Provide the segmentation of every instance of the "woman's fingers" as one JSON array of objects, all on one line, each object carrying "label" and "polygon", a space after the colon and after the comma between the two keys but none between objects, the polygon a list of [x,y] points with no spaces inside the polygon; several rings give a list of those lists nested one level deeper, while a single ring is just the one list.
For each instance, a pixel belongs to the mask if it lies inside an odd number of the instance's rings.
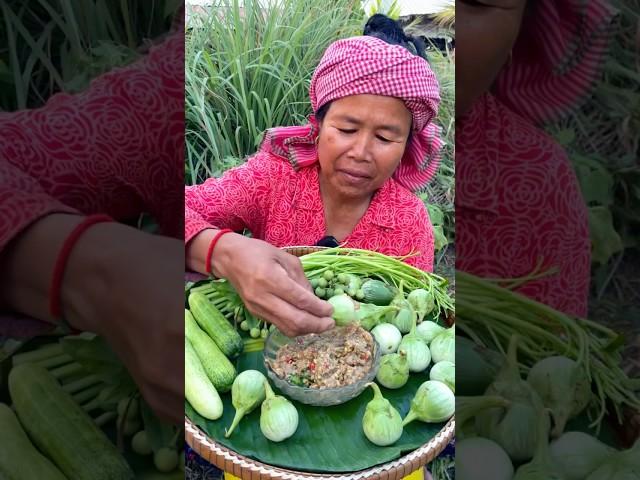
[{"label": "woman's fingers", "polygon": [[275,269],[272,276],[270,292],[284,301],[300,310],[307,312],[312,315],[318,317],[330,317],[333,312],[332,306],[326,301],[319,298],[311,291],[291,279],[287,272],[282,269]]},{"label": "woman's fingers", "polygon": [[261,296],[260,301],[251,304],[255,315],[270,321],[281,331],[288,336],[296,336],[309,333],[319,333],[327,330],[333,327],[335,323],[331,317],[319,317],[297,308],[277,296],[272,294]]},{"label": "woman's fingers", "polygon": [[314,291],[304,273],[302,264],[299,258],[283,251],[279,251],[278,260],[290,278],[300,285],[311,292]]},{"label": "woman's fingers", "polygon": [[310,284],[304,274],[303,268],[299,259],[263,241],[241,237],[230,237],[235,243],[235,248],[230,250],[231,254],[226,257],[222,254],[219,261],[220,270],[238,291],[249,311],[254,315],[275,324],[282,331],[289,335],[298,335],[306,333],[325,331],[333,326],[335,322],[330,318],[334,310],[329,303],[316,297]]},{"label": "woman's fingers", "polygon": [[169,423],[176,425],[180,425],[184,420],[181,414],[184,406],[184,396],[183,392],[167,391],[166,386],[160,385],[146,388],[141,388],[141,392],[144,399],[160,420]]}]

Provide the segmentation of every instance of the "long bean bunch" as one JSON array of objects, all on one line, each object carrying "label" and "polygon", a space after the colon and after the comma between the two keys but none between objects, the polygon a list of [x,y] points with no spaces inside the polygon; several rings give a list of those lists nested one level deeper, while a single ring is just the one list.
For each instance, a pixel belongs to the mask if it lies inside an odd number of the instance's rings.
[{"label": "long bean bunch", "polygon": [[518,354],[524,371],[541,359],[555,355],[564,355],[583,365],[588,376],[595,388],[595,394],[590,406],[590,415],[592,426],[599,427],[608,411],[608,400],[614,408],[618,420],[622,422],[622,410],[624,406],[640,411],[640,398],[634,391],[635,381],[631,380],[622,369],[620,349],[624,340],[619,334],[591,320],[569,316],[490,281],[476,277],[468,273],[457,271],[456,276],[456,326],[477,343],[504,353],[506,346],[514,333],[518,333],[521,339]]},{"label": "long bean bunch", "polygon": [[396,287],[403,281],[405,291],[409,291],[419,288],[423,289],[433,296],[437,315],[452,313],[454,309],[454,301],[447,291],[448,280],[438,275],[422,271],[402,261],[405,257],[393,257],[367,250],[338,247],[321,250],[301,256],[300,259],[306,276],[311,279],[318,277],[326,270],[359,276],[379,279]]}]

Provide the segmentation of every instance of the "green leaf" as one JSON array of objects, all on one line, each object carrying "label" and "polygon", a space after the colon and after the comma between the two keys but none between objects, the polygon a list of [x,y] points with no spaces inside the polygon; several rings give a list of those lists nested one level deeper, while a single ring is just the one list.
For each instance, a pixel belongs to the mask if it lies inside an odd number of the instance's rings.
[{"label": "green leaf", "polygon": [[433,225],[442,225],[444,221],[444,215],[442,209],[438,205],[434,204],[426,204],[430,220]]},{"label": "green leaf", "polygon": [[572,159],[574,164],[584,199],[587,204],[596,204],[604,206],[608,206],[612,204],[613,200],[613,192],[614,180],[611,174],[599,160],[581,155],[574,155]]},{"label": "green leaf", "polygon": [[[229,393],[222,394],[224,409],[223,417],[216,421],[209,421],[198,415],[187,402],[185,408],[187,416],[217,442],[245,456],[273,465],[300,471],[333,472],[352,472],[388,462],[425,444],[443,428],[444,424],[428,424],[417,421],[405,427],[402,437],[392,446],[378,447],[367,440],[362,431],[362,419],[366,405],[374,397],[370,389],[366,389],[360,396],[344,404],[330,407],[315,407],[293,402],[299,413],[299,427],[291,438],[279,443],[270,442],[262,434],[259,425],[260,407],[246,416],[229,439],[224,438],[224,431],[231,423],[235,413]],[[381,389],[384,395],[400,413],[403,417],[407,414],[412,399],[420,384],[429,378],[427,373],[412,374],[408,382],[403,388],[396,390]],[[238,372],[253,368],[265,372],[262,352],[253,352],[241,356],[238,360]],[[282,394],[275,389],[276,394]]]},{"label": "green leaf", "polygon": [[580,184],[584,199],[587,204],[595,203],[599,205],[608,206],[613,203],[613,177],[607,172],[593,170],[588,172],[584,172],[580,179]]},{"label": "green leaf", "polygon": [[594,262],[601,264],[606,264],[612,255],[622,250],[623,246],[621,238],[615,229],[613,223],[613,219],[610,210],[605,207],[597,206],[589,208],[589,219],[590,233],[592,245],[592,258]]},{"label": "green leaf", "polygon": [[445,246],[449,243],[448,240],[443,231],[443,227],[441,225],[437,225],[433,227],[434,235],[434,248],[436,252],[441,250]]},{"label": "green leaf", "polygon": [[566,128],[561,130],[554,134],[555,139],[562,145],[566,147],[570,145],[574,141],[576,136],[574,128]]},{"label": "green leaf", "polygon": [[62,346],[66,353],[72,357],[76,362],[80,363],[87,372],[99,376],[101,380],[111,385],[117,385],[123,382],[123,378],[129,377],[129,373],[115,353],[104,339],[93,334],[84,333],[79,335],[66,337],[60,340]]}]

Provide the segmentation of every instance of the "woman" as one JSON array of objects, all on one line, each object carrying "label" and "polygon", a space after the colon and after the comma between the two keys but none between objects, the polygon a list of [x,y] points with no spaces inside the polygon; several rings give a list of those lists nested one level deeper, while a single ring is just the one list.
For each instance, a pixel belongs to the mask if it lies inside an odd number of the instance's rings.
[{"label": "woman", "polygon": [[[432,227],[424,203],[409,191],[423,186],[435,172],[440,144],[433,123],[439,101],[437,81],[426,60],[412,53],[404,46],[369,36],[340,39],[329,46],[313,75],[310,87],[311,105],[315,114],[306,126],[271,129],[267,132],[257,154],[245,164],[228,172],[220,179],[210,179],[201,185],[185,188],[185,241],[187,245],[187,266],[193,270],[226,278],[237,288],[247,307],[252,313],[273,323],[288,335],[323,331],[333,326],[331,305],[315,297],[302,271],[299,260],[276,247],[314,244],[328,235],[344,246],[374,250],[391,255],[412,255],[407,262],[427,271],[432,271],[434,242]],[[245,228],[251,230],[253,239],[238,234]]]},{"label": "woman", "polygon": [[586,316],[590,269],[590,246],[587,210],[570,162],[562,148],[536,126],[555,119],[577,107],[588,93],[606,49],[611,12],[605,1],[579,2],[568,0],[506,0],[499,2],[462,1],[458,5],[457,14],[456,185],[457,189],[456,210],[456,268],[485,277],[508,278],[525,276],[538,268],[557,270],[553,275],[528,283],[520,289],[522,293],[569,314]]}]

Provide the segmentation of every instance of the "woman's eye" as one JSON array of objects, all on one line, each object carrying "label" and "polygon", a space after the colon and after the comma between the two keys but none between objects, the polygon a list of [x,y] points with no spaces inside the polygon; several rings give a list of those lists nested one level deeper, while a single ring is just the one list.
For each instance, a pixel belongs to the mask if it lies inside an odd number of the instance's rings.
[{"label": "woman's eye", "polygon": [[356,130],[354,129],[344,129],[338,128],[339,131],[346,134],[350,134],[355,133]]},{"label": "woman's eye", "polygon": [[391,141],[391,140],[388,139],[379,135],[376,136],[376,137],[383,142],[387,143]]}]

